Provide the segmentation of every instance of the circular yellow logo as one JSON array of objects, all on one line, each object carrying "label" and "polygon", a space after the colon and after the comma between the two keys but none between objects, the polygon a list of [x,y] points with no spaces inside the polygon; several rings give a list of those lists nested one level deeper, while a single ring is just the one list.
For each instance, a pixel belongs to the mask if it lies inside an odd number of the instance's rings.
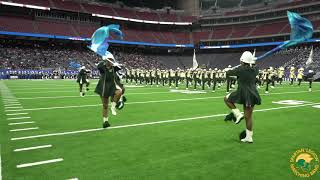
[{"label": "circular yellow logo", "polygon": [[309,177],[313,175],[318,171],[319,167],[319,159],[316,153],[310,149],[306,148],[302,148],[294,152],[290,159],[290,167],[294,174],[300,177]]}]

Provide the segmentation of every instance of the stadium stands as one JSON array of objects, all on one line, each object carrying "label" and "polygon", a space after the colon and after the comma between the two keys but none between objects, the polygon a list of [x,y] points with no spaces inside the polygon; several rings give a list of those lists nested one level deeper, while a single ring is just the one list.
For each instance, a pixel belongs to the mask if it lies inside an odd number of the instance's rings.
[{"label": "stadium stands", "polygon": [[268,23],[257,25],[257,27],[250,35],[250,36],[254,36],[271,35],[278,34],[282,28],[283,29],[288,23],[289,22],[271,22],[273,23]]},{"label": "stadium stands", "polygon": [[160,19],[157,13],[143,12],[136,11],[136,13],[138,17],[138,19],[141,19],[155,21],[160,21]]},{"label": "stadium stands", "polygon": [[232,33],[230,37],[231,38],[236,38],[247,37],[249,33],[253,30],[254,27],[255,29],[255,26],[235,26],[237,27],[233,27]]},{"label": "stadium stands", "polygon": [[66,22],[58,22],[48,21],[44,21],[40,20],[42,21],[36,21],[38,32],[38,33],[47,34],[60,35],[77,37],[78,36],[76,32],[74,30],[71,24],[70,24]]},{"label": "stadium stands", "polygon": [[[133,29],[125,30],[125,36],[124,40],[141,42],[164,43],[169,44],[173,43],[186,44],[193,43],[192,40],[196,43],[201,40],[216,39],[230,39],[250,37],[272,35],[287,33],[290,33],[290,27],[286,21],[276,21],[271,23],[260,23],[245,25],[232,25],[215,27],[213,31],[197,31],[192,33],[188,32],[159,32],[156,30],[135,30]],[[96,23],[83,22],[79,23],[75,21],[70,22],[68,21],[60,21],[42,18],[40,19],[32,20],[31,18],[7,16],[0,16],[0,21],[1,25],[0,30],[5,31],[36,33],[71,36],[76,37],[80,36],[81,37],[89,38],[92,34],[100,25]],[[319,30],[320,26],[320,19],[312,20],[315,30]]]},{"label": "stadium stands", "polygon": [[1,31],[5,31],[22,32],[31,32],[29,33],[35,32],[34,21],[30,20],[32,19],[24,18],[12,17],[4,16],[0,16],[0,25],[1,23],[0,29]]},{"label": "stadium stands", "polygon": [[114,7],[103,4],[104,5],[98,4],[78,3],[73,1],[55,0],[43,0],[39,1],[35,0],[13,0],[13,2],[24,4],[28,4],[32,5],[43,6],[61,10],[71,11],[74,12],[78,12],[98,14],[113,16],[117,16],[127,18],[139,19],[144,20],[162,21],[175,22],[186,22],[184,21],[190,22],[195,20],[195,18],[191,16],[184,17],[179,15],[174,14],[170,14],[155,12],[137,12],[137,10],[126,8]]},{"label": "stadium stands", "polygon": [[31,5],[42,6],[47,7],[51,7],[49,0],[10,0],[13,2],[18,3]]},{"label": "stadium stands", "polygon": [[218,27],[213,30],[213,39],[227,39],[230,35],[232,31],[232,27],[230,26],[226,26],[228,27]]},{"label": "stadium stands", "polygon": [[113,16],[115,16],[114,9],[113,11],[112,7],[105,6],[101,5],[83,4],[82,5],[87,13],[101,14],[105,14]]},{"label": "stadium stands", "polygon": [[193,34],[193,38],[195,42],[199,42],[200,40],[204,40],[209,39],[210,32],[209,31],[205,31],[203,32],[194,32]]},{"label": "stadium stands", "polygon": [[52,2],[53,2],[55,8],[58,9],[69,11],[78,12],[82,12],[82,7],[81,9],[80,3],[78,3],[71,1],[54,0],[49,0]]}]

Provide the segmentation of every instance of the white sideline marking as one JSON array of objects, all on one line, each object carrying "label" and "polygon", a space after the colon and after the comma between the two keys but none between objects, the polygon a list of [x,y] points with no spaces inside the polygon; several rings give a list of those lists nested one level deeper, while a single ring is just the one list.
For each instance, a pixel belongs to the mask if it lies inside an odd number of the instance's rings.
[{"label": "white sideline marking", "polygon": [[[44,90],[48,89],[51,90],[53,89],[58,90],[62,89],[60,90],[67,89],[77,89],[79,88],[78,85],[72,86],[66,86],[60,85],[61,86],[63,87],[57,87],[55,86],[59,86],[57,85],[54,86],[54,87],[50,88],[28,88],[28,90]],[[141,86],[129,85],[125,85],[125,88],[132,89],[139,88],[143,88],[146,86]],[[24,87],[23,89],[19,88],[15,89],[17,88],[10,88],[11,90],[15,92],[18,91],[18,92],[21,91],[25,91]],[[96,83],[90,83],[93,84],[98,84]]]},{"label": "white sideline marking", "polygon": [[6,107],[15,106],[21,106],[21,104],[19,103],[16,103],[12,104],[7,104],[3,105]]},{"label": "white sideline marking", "polygon": [[32,121],[26,121],[26,122],[12,123],[7,124],[10,125],[14,125],[27,124],[32,124],[36,122]]},{"label": "white sideline marking", "polygon": [[[222,98],[225,96],[220,96],[216,97],[207,97],[199,98],[181,99],[177,99],[165,100],[151,101],[133,102],[126,103],[126,105],[135,104],[139,104],[156,103],[170,102],[183,101],[201,100],[204,99],[213,99]],[[70,106],[65,106],[53,107],[41,108],[37,108],[13,110],[6,110],[9,111],[27,111],[44,110],[59,109],[74,108],[91,107],[100,106],[103,104],[94,104],[92,105],[88,105]]]},{"label": "white sideline marking", "polygon": [[52,147],[52,145],[43,145],[41,146],[29,147],[25,148],[15,149],[14,152],[26,151],[30,150],[41,149],[45,148]]},{"label": "white sideline marking", "polygon": [[13,129],[9,131],[11,132],[15,132],[22,131],[35,130],[40,128],[38,127],[33,127],[29,128],[17,129]]},{"label": "white sideline marking", "polygon": [[6,104],[15,103],[19,103],[19,101],[17,100],[13,100],[11,101],[2,101]]},{"label": "white sideline marking", "polygon": [[[180,99],[163,100],[153,101],[148,101],[136,102],[132,102],[126,103],[126,105],[135,104],[139,104],[158,103],[172,102],[181,101],[186,101],[199,100],[216,99],[226,97],[224,96],[217,96],[215,97],[208,97],[198,98]],[[16,111],[14,112],[21,111],[27,111],[44,110],[59,109],[74,108],[93,107],[100,106],[103,104],[95,104],[91,105],[87,105],[71,106],[62,106],[54,107],[36,108],[24,109],[10,110],[6,110],[11,112]],[[292,94],[308,92],[309,91],[298,91],[294,92],[288,92],[278,93],[262,94],[259,96],[266,96],[284,94]],[[318,91],[320,91],[319,89]]]},{"label": "white sideline marking", "polygon": [[5,107],[5,109],[15,109],[22,108],[22,106],[12,106],[8,107]]},{"label": "white sideline marking", "polygon": [[[37,97],[33,97],[21,98],[17,98],[17,99],[21,100],[25,100],[42,99],[48,99],[65,98],[79,98],[79,96],[41,96]],[[128,93],[126,94],[133,95],[140,95],[157,94],[170,94],[174,92],[160,91],[158,92],[142,93]],[[309,92],[307,91],[298,91],[294,92],[287,92],[288,94],[292,93]],[[98,95],[87,95],[84,97],[98,97]],[[284,94],[282,93],[271,93],[268,95],[273,94]],[[317,91],[313,91],[315,92],[320,91],[320,90],[315,90]],[[260,95],[264,95],[266,94],[262,94]],[[196,90],[195,92],[197,92]]]},{"label": "white sideline marking", "polygon": [[[171,120],[157,121],[145,123],[132,124],[126,125],[116,126],[110,127],[106,129],[102,128],[91,129],[74,131],[64,132],[58,133],[44,134],[31,136],[19,137],[15,138],[11,138],[12,141],[28,139],[32,139],[44,137],[59,136],[73,134],[77,134],[81,133],[98,131],[105,130],[116,129],[132,127],[142,126],[158,124],[167,123],[177,122],[182,121],[186,121],[198,119],[202,119],[214,117],[219,117],[227,115],[228,114],[217,114],[213,115],[203,116],[187,118],[175,119]],[[254,112],[262,112],[281,109],[286,109],[300,107],[316,105],[320,104],[320,103],[311,103],[313,104],[308,104],[292,106],[288,106],[273,108],[262,109],[258,110],[254,110]]]},{"label": "white sideline marking", "polygon": [[15,117],[13,118],[8,118],[8,120],[12,120],[23,119],[30,119],[32,117]]},{"label": "white sideline marking", "polygon": [[320,105],[315,105],[317,106],[312,106],[315,108],[320,108]]},{"label": "white sideline marking", "polygon": [[17,101],[17,99],[15,98],[12,98],[8,99],[3,99],[3,101]]},{"label": "white sideline marking", "polygon": [[20,168],[30,167],[33,166],[40,165],[52,163],[63,161],[63,159],[61,158],[57,158],[59,159],[54,159],[50,160],[42,161],[31,163],[27,163],[18,165],[15,167]]},{"label": "white sideline marking", "polygon": [[[39,96],[41,97],[33,97],[23,98],[19,98],[17,99],[25,100],[40,99],[49,99],[64,98],[80,98],[80,96],[47,96],[49,97],[43,96],[44,97]],[[168,92],[164,91],[166,92],[160,91],[162,92],[158,92],[144,93],[129,93],[129,95],[141,95],[156,94],[164,94],[171,93],[173,92]],[[99,95],[95,95],[97,94],[93,95],[85,95],[85,97],[99,97]]]},{"label": "white sideline marking", "polygon": [[29,113],[14,113],[10,114],[5,114],[8,116],[22,115],[27,115]]},{"label": "white sideline marking", "polygon": [[[72,93],[74,92],[73,89],[68,90],[70,91],[40,91],[32,92],[34,91],[26,92],[22,92],[12,93],[15,94],[30,94],[41,93],[45,94],[46,93],[61,92],[68,92]],[[132,90],[140,90],[143,88],[131,88],[126,90],[129,90],[127,91]],[[147,88],[143,90],[159,89],[160,88]]]},{"label": "white sideline marking", "polygon": [[66,179],[69,180],[80,180],[77,178],[72,178],[70,179]]},{"label": "white sideline marking", "polygon": [[0,180],[2,180],[2,167],[1,154],[1,144],[0,146]]}]

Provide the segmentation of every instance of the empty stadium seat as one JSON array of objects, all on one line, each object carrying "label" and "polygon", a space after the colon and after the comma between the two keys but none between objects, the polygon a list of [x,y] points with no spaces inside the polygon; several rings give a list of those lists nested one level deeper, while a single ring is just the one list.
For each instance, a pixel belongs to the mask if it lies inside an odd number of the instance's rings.
[{"label": "empty stadium seat", "polygon": [[51,7],[49,1],[50,0],[12,0],[12,2],[18,3],[31,5],[42,6],[47,7]]},{"label": "empty stadium seat", "polygon": [[7,31],[20,32],[24,32],[33,33],[35,32],[35,28],[34,27],[33,22],[31,19],[14,17],[8,17],[0,16],[0,31]]},{"label": "empty stadium seat", "polygon": [[48,34],[58,35],[71,36],[77,36],[73,30],[72,27],[72,25],[66,22],[60,22],[48,21],[44,21],[40,20],[42,21],[36,21],[36,23],[38,27],[38,31],[39,33]]}]

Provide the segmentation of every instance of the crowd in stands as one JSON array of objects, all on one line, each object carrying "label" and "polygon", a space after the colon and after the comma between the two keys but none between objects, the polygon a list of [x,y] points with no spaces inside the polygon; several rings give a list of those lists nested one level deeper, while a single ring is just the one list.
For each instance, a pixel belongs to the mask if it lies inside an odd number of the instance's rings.
[{"label": "crowd in stands", "polygon": [[[93,52],[84,47],[73,48],[71,47],[64,47],[65,45],[50,45],[45,46],[36,44],[27,46],[11,45],[0,45],[0,69],[23,70],[27,69],[40,70],[46,69],[67,70],[71,70],[70,61],[74,61],[91,69],[95,69],[95,64],[101,59]],[[127,69],[153,69],[188,68],[192,66],[192,55],[184,54],[180,55],[150,55],[134,49],[127,51],[119,49],[111,49],[110,51],[114,54],[115,58],[119,63],[124,64]],[[259,68],[277,67],[282,66],[287,68],[293,65],[297,67],[307,66],[305,64],[310,54],[311,46],[306,47],[302,46],[279,51],[265,59],[257,62]],[[197,54],[197,60],[199,64],[207,64],[208,68],[223,68],[229,65],[233,66],[238,65],[238,59],[242,52],[237,53],[207,54]],[[320,72],[320,47],[314,46],[313,60],[314,62],[310,67]],[[257,56],[261,55],[262,52],[257,52]]]},{"label": "crowd in stands", "polygon": [[[311,49],[311,47],[303,47],[299,48],[296,48],[279,52],[278,54],[280,55],[284,55],[293,54],[296,56],[284,64],[284,67],[289,67],[290,65],[294,65],[297,67],[307,67],[306,64],[306,62],[310,55]],[[312,59],[313,63],[310,64],[309,67],[319,72],[320,68],[320,47],[314,47],[313,52]]]},{"label": "crowd in stands", "polygon": [[143,54],[135,52],[134,53],[118,52],[114,51],[115,59],[119,60],[120,63],[126,65],[124,66],[130,69],[134,68],[135,69],[139,68],[140,69],[166,69],[166,66],[154,56],[143,55]]},{"label": "crowd in stands", "polygon": [[[59,69],[63,70],[70,69],[69,65],[71,61],[78,63],[85,66],[90,69],[94,69],[94,64],[99,61],[99,57],[94,53],[87,49],[83,49],[56,47],[55,46],[45,47],[35,44],[32,46],[0,46],[0,61],[1,59],[0,69]],[[162,69],[166,66],[160,62],[153,56],[146,56],[140,53],[135,52],[131,53],[122,52],[114,51],[115,59],[128,68],[133,68],[150,69],[157,68]]]},{"label": "crowd in stands", "polygon": [[8,46],[0,48],[0,53],[1,61],[0,68],[5,69],[37,69],[56,68],[67,69],[70,61],[75,60],[79,61],[79,63],[85,65],[89,65],[87,60],[95,58],[94,54],[87,51],[81,51],[74,49],[67,49],[52,47],[40,47],[36,44],[33,46],[23,47]]}]

